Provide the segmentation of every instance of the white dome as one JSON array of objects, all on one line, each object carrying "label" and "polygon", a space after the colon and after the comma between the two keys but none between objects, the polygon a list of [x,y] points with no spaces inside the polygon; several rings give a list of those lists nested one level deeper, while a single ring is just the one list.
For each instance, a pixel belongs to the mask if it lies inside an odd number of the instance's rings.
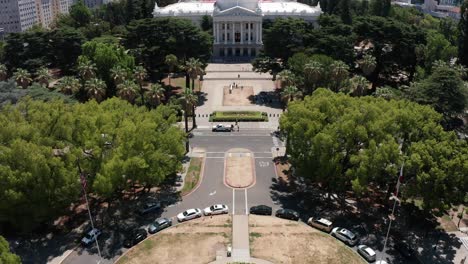
[{"label": "white dome", "polygon": [[258,7],[258,1],[256,0],[217,0],[216,2],[216,6],[218,7],[220,11],[228,9],[234,7],[238,6],[251,10],[255,11]]}]

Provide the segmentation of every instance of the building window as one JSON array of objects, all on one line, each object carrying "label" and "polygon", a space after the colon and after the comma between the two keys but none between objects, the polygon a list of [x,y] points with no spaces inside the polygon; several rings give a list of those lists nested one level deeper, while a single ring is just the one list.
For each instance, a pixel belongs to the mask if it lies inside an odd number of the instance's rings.
[{"label": "building window", "polygon": [[249,24],[247,22],[245,25],[245,29],[248,29],[249,28]]},{"label": "building window", "polygon": [[227,29],[229,30],[230,29],[230,25],[228,23],[227,25]]},{"label": "building window", "polygon": [[241,36],[239,32],[236,32],[235,35],[235,42],[240,42]]},{"label": "building window", "polygon": [[253,23],[250,23],[250,29],[253,29]]}]

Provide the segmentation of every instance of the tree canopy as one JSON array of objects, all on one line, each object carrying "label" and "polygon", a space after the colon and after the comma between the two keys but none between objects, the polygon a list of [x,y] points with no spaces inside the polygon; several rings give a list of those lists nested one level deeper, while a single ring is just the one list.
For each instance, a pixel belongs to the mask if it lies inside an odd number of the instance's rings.
[{"label": "tree canopy", "polygon": [[312,96],[308,96],[302,101],[296,101],[289,104],[287,112],[281,117],[280,126],[287,136],[287,151],[296,173],[314,183],[318,183],[329,192],[336,193],[342,198],[347,190],[352,190],[358,195],[366,195],[369,186],[393,191],[396,183],[399,168],[405,161],[405,175],[402,190],[404,198],[422,198],[425,209],[441,208],[445,205],[462,201],[468,188],[468,151],[467,142],[457,139],[455,133],[445,132],[439,124],[441,116],[430,108],[403,100],[396,100],[387,101],[381,98],[365,97],[355,98],[342,94],[336,94],[326,89],[317,89]]},{"label": "tree canopy", "polygon": [[128,190],[136,184],[148,187],[158,185],[169,175],[180,169],[180,161],[184,153],[184,133],[173,124],[177,121],[175,111],[165,106],[160,106],[155,110],[148,111],[146,108],[133,106],[117,98],[113,98],[100,104],[93,101],[82,104],[66,104],[61,101],[42,102],[29,99],[21,100],[16,106],[7,105],[0,112],[0,141],[4,143],[0,148],[0,179],[3,183],[0,187],[0,223],[8,223],[19,229],[28,230],[59,215],[80,197],[81,190],[78,174],[77,161],[87,178],[89,191],[96,193],[100,198],[109,199],[119,196],[121,190]]},{"label": "tree canopy", "polygon": [[22,262],[21,261],[20,257],[10,252],[9,244],[5,239],[4,237],[0,236],[0,263],[5,264],[19,264]]}]

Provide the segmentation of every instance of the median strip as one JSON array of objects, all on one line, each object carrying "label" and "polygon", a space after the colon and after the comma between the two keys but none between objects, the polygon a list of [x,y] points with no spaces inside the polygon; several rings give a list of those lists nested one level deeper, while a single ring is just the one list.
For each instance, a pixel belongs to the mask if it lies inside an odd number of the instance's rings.
[{"label": "median strip", "polygon": [[192,192],[199,183],[200,181],[203,166],[204,158],[202,157],[192,157],[184,181],[184,185],[181,191],[181,195],[184,196]]}]

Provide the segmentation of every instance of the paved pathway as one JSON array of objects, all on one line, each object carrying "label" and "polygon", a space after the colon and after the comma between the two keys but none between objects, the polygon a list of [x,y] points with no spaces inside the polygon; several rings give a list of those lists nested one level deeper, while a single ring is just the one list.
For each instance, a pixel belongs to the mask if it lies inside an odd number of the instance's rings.
[{"label": "paved pathway", "polygon": [[232,257],[236,262],[250,262],[250,251],[249,238],[248,215],[233,215],[233,237],[232,244],[233,242]]}]

